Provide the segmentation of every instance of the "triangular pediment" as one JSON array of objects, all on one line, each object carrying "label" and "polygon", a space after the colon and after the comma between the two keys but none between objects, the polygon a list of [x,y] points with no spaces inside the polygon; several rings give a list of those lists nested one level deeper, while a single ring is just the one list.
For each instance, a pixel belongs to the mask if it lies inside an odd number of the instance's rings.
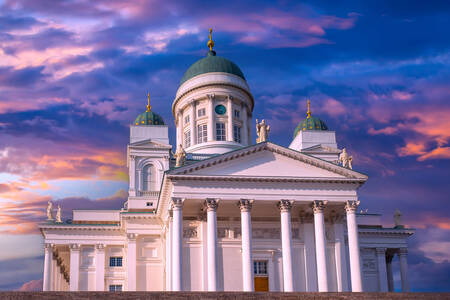
[{"label": "triangular pediment", "polygon": [[156,141],[149,139],[145,140],[143,140],[138,142],[132,143],[129,145],[131,148],[138,149],[156,149],[154,148],[161,149],[171,149],[172,147],[173,146],[169,145]]},{"label": "triangular pediment", "polygon": [[334,178],[339,179],[352,178],[366,180],[367,176],[360,173],[312,156],[287,148],[271,143],[268,142],[254,145],[220,155],[186,166],[169,171],[169,174],[174,175],[213,176],[266,177],[289,178]]},{"label": "triangular pediment", "polygon": [[334,154],[338,154],[342,151],[336,148],[327,146],[320,144],[314,146],[302,149],[301,152],[306,153],[322,153],[327,154],[331,153]]}]

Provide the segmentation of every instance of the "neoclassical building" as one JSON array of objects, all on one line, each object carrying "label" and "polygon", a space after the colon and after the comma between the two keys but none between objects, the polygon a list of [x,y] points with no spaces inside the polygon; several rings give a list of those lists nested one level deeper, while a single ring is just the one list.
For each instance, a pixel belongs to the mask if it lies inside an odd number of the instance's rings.
[{"label": "neoclassical building", "polygon": [[[254,125],[253,112],[255,101],[242,71],[235,63],[216,55],[210,38],[208,55],[194,63],[184,74],[172,105],[172,111],[176,127],[176,145],[170,145],[168,127],[164,120],[148,106],[130,126],[130,142],[127,147],[129,174],[129,197],[120,210],[74,210],[72,220],[53,219],[49,208],[49,220],[39,225],[44,239],[45,253],[43,291],[268,291],[394,291],[392,260],[397,255],[400,263],[401,290],[408,291],[407,240],[414,231],[403,226],[397,220],[396,226],[387,228],[381,225],[380,215],[359,211],[358,189],[368,180],[368,176],[352,169],[351,158],[343,160],[334,132],[308,109],[305,118],[294,131],[294,137],[289,147],[273,144],[258,132],[258,144],[252,136]],[[184,149],[186,156],[175,159],[171,149]],[[269,128],[260,124],[266,135]]]}]

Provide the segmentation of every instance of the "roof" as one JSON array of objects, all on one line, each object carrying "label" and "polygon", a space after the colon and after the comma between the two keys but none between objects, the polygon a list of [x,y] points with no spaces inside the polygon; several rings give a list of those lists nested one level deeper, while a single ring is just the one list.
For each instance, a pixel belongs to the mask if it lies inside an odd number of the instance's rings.
[{"label": "roof", "polygon": [[188,68],[181,80],[180,85],[192,78],[202,74],[214,72],[221,72],[235,75],[245,80],[244,74],[241,70],[236,64],[229,60],[225,58],[216,55],[216,51],[208,51],[207,56],[197,61]]}]

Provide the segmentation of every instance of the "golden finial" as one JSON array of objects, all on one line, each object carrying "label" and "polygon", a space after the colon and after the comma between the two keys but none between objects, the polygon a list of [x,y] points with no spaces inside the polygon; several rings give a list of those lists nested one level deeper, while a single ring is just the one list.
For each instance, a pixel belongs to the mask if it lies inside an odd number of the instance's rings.
[{"label": "golden finial", "polygon": [[310,105],[310,101],[308,98],[307,103],[307,118],[310,118],[311,116]]},{"label": "golden finial", "polygon": [[213,51],[214,43],[214,41],[212,39],[212,28],[210,28],[209,31],[209,41],[207,43],[207,47],[209,47],[210,51]]},{"label": "golden finial", "polygon": [[148,99],[147,110],[145,111],[150,112],[151,108],[150,103],[150,94],[148,91],[147,96]]}]

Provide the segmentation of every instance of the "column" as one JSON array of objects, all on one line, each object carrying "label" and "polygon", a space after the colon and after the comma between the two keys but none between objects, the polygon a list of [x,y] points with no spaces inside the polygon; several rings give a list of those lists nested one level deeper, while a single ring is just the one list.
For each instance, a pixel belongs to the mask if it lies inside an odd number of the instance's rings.
[{"label": "column", "polygon": [[70,247],[70,291],[78,291],[79,289],[79,275],[80,253],[80,245],[78,244],[71,244]]},{"label": "column", "polygon": [[379,291],[382,292],[387,292],[388,290],[387,276],[386,263],[386,248],[376,248],[376,252],[378,265],[378,271]]},{"label": "column", "polygon": [[43,284],[43,291],[50,291],[51,270],[51,266],[52,252],[52,245],[48,243],[44,243],[44,265]]},{"label": "column", "polygon": [[208,94],[208,100],[209,98],[208,107],[208,125],[207,132],[208,134],[207,141],[214,141],[215,139],[215,121],[214,102],[214,98],[215,98],[214,94]]},{"label": "column", "polygon": [[54,245],[52,251],[53,252],[51,262],[51,273],[50,290],[52,291],[56,291],[57,272],[56,259],[56,249]]},{"label": "column", "polygon": [[389,253],[386,256],[386,266],[387,272],[388,290],[389,292],[393,292],[394,290],[394,285],[392,268],[392,264],[393,254]]},{"label": "column", "polygon": [[283,272],[283,278],[284,292],[292,292],[294,289],[293,279],[292,258],[292,245],[291,222],[291,216],[290,212],[292,207],[293,201],[285,200],[281,200],[278,204],[278,208],[280,209],[281,225],[282,254]]},{"label": "column", "polygon": [[172,248],[172,218],[173,217],[169,216],[167,221],[166,234],[165,236],[166,240],[166,248],[165,252],[166,260],[166,279],[165,290],[167,291],[171,291],[171,276]]},{"label": "column", "polygon": [[193,99],[191,103],[190,120],[190,126],[191,142],[191,146],[197,144],[197,140],[196,123],[196,101],[194,100]]},{"label": "column", "polygon": [[105,248],[104,244],[97,244],[95,247],[95,260],[96,268],[95,272],[96,280],[96,291],[105,291]]},{"label": "column", "polygon": [[179,110],[176,114],[176,120],[175,118],[176,128],[176,136],[177,138],[176,143],[176,147],[178,147],[178,145],[183,143],[183,138],[182,134],[183,130],[182,121],[182,116]]},{"label": "column", "polygon": [[342,216],[339,216],[335,221],[334,226],[333,224],[335,236],[335,253],[336,267],[337,289],[338,292],[349,291],[348,285],[347,268],[347,263],[345,247],[344,230],[344,226],[342,222]]},{"label": "column", "polygon": [[318,292],[328,292],[328,277],[327,272],[326,249],[326,243],[325,230],[324,215],[325,201],[313,201],[312,208],[313,206],[314,218],[315,244],[316,246],[316,259],[318,282]]},{"label": "column", "polygon": [[400,269],[402,292],[409,292],[408,272],[407,259],[407,248],[400,248],[399,251]]},{"label": "column", "polygon": [[135,169],[136,163],[136,156],[134,155],[130,155],[129,158],[130,162],[129,169],[129,192],[130,196],[136,196],[136,167]]},{"label": "column", "polygon": [[[247,130],[246,134],[248,134],[247,140],[249,145],[254,144],[253,140],[252,139],[252,130],[248,130],[248,129]],[[248,118],[247,121],[247,128],[248,128],[252,128],[251,123],[252,119],[250,118]]]},{"label": "column", "polygon": [[315,250],[314,229],[312,221],[312,215],[304,220],[303,226],[304,236],[304,255],[305,267],[306,291],[311,292],[317,292],[317,270],[316,263]]},{"label": "column", "polygon": [[227,129],[226,140],[231,142],[234,140],[233,135],[233,113],[234,115],[233,107],[232,103],[233,103],[232,99],[233,99],[231,95],[229,95],[227,99]]},{"label": "column", "polygon": [[136,274],[136,241],[137,235],[134,233],[128,233],[127,236],[128,248],[127,255],[127,269],[128,291],[136,291],[136,279],[137,281]]},{"label": "column", "polygon": [[253,264],[252,253],[252,230],[251,215],[251,211],[253,200],[242,199],[238,202],[241,212],[241,234],[242,260],[243,282],[243,292],[254,292]]},{"label": "column", "polygon": [[217,291],[217,218],[216,213],[220,199],[206,198],[205,205],[207,209],[207,250],[208,272],[208,291]]},{"label": "column", "polygon": [[360,256],[360,252],[358,234],[358,226],[356,220],[356,210],[359,204],[359,201],[347,201],[345,208],[346,209],[347,223],[348,240],[350,265],[351,281],[352,292],[362,292],[362,280],[361,273]]},{"label": "column", "polygon": [[182,250],[183,216],[182,211],[183,203],[183,199],[173,197],[171,205],[172,205],[173,217],[173,228],[172,245],[173,243],[172,252],[172,276],[172,291],[180,291],[183,289],[182,282]]},{"label": "column", "polygon": [[241,140],[243,145],[246,146],[250,144],[250,138],[248,135],[248,124],[247,107],[245,103],[242,106],[242,121],[243,127],[241,133]]}]

